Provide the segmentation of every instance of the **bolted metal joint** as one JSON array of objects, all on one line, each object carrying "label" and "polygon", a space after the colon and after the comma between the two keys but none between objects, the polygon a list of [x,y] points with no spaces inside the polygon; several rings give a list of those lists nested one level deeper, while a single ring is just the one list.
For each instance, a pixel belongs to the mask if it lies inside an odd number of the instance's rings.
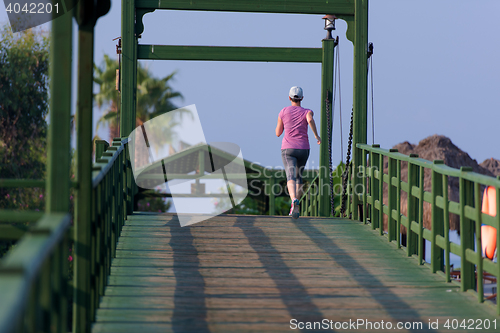
[{"label": "bolted metal joint", "polygon": [[369,59],[373,54],[373,50],[374,48],[373,43],[369,43],[368,47],[367,58]]}]

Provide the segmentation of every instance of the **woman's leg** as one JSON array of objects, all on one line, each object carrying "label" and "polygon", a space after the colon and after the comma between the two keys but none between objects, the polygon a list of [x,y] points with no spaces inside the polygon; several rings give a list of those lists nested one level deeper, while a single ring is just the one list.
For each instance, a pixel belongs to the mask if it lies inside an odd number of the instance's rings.
[{"label": "woman's leg", "polygon": [[295,190],[296,197],[300,200],[302,196],[303,183],[299,183],[297,182],[295,186],[296,187]]},{"label": "woman's leg", "polygon": [[302,178],[304,169],[309,156],[309,150],[300,150],[298,155],[297,153],[297,175],[296,190],[295,192],[298,199],[300,199],[302,195],[303,185],[303,180]]},{"label": "woman's leg", "polygon": [[298,192],[298,185],[295,180],[290,180],[288,181],[287,182],[287,186],[289,193],[289,195],[292,201],[296,198],[300,198]]},{"label": "woman's leg", "polygon": [[287,179],[287,187],[290,197],[292,201],[296,198],[296,185],[297,163],[297,158],[291,154],[295,151],[292,149],[283,149],[281,155],[282,153],[282,158],[286,173]]}]

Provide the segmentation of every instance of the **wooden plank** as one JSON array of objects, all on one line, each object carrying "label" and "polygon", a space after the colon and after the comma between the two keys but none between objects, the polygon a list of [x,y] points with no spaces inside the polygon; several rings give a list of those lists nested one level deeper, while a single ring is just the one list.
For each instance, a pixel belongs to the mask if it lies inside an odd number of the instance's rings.
[{"label": "wooden plank", "polygon": [[117,256],[112,263],[111,274],[93,326],[93,332],[125,332],[137,330],[141,332],[290,332],[290,319],[317,320],[328,318],[337,321],[362,318],[378,321],[416,320],[427,323],[429,319],[439,319],[443,324],[446,318],[496,318],[490,308],[476,303],[470,295],[461,292],[458,285],[447,283],[440,276],[430,273],[428,267],[419,265],[366,225],[345,220],[272,218],[267,216],[219,216],[191,227],[180,228],[174,215],[157,216],[137,213],[127,220],[118,245]]}]

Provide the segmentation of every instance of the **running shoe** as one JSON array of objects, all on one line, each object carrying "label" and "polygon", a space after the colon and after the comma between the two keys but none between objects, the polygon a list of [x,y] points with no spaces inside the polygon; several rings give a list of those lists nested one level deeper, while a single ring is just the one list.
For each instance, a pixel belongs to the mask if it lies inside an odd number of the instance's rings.
[{"label": "running shoe", "polygon": [[292,204],[289,216],[290,215],[291,215],[293,219],[298,219],[300,215],[299,208],[299,204],[300,204],[298,199],[294,199],[292,203]]}]

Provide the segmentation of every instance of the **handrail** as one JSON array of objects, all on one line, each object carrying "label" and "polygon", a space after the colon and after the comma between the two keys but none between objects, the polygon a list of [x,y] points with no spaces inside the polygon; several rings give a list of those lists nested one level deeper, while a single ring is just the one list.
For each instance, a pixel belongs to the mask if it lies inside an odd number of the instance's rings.
[{"label": "handrail", "polygon": [[[45,188],[46,186],[46,181],[42,179],[0,179],[0,187],[5,188]],[[70,186],[73,188],[77,188],[77,182],[73,181],[70,181]]]},{"label": "handrail", "polygon": [[[69,214],[46,214],[26,211],[20,212],[0,210],[2,220],[12,222],[29,222],[41,217],[31,228],[24,226],[0,225],[0,230],[5,230],[9,232],[7,239],[19,239],[14,249],[8,252],[0,262],[0,333],[18,331],[68,332],[67,317],[68,271],[69,229],[71,219]],[[133,194],[132,177],[128,152],[125,146],[129,139],[115,141],[93,166],[91,219],[89,229],[91,238],[75,233],[73,241],[89,250],[88,269],[75,271],[74,282],[75,295],[74,304],[79,304],[85,298],[84,304],[89,304],[89,319],[93,322],[100,297],[104,294],[104,288],[110,271],[111,261],[115,256],[117,240],[126,217],[132,210],[132,200]],[[75,311],[81,311],[81,307],[75,306]],[[76,254],[75,261],[79,258]],[[78,273],[80,278],[76,279]]]},{"label": "handrail", "polygon": [[0,304],[0,333],[18,331],[67,332],[67,284],[68,232],[70,224],[70,214],[53,213],[44,215],[22,238],[16,245],[0,262],[0,294],[2,298]]},{"label": "handrail", "polygon": [[[500,207],[500,177],[495,178],[475,173],[468,166],[457,169],[444,165],[443,161],[437,160],[431,162],[420,158],[416,155],[403,155],[394,149],[388,150],[380,148],[376,145],[357,144],[356,147],[366,164],[359,167],[358,173],[362,175],[362,191],[352,189],[364,208],[363,223],[370,222],[372,229],[379,229],[381,235],[384,235],[383,220],[387,219],[387,236],[389,241],[396,241],[396,247],[401,248],[401,226],[406,227],[406,251],[408,256],[416,256],[420,264],[424,264],[424,240],[429,240],[431,247],[430,267],[432,272],[442,274],[447,282],[451,282],[450,261],[450,253],[458,255],[461,259],[461,290],[475,292],[479,302],[484,302],[483,281],[486,272],[497,278],[497,290],[500,290],[500,264],[482,256],[481,237],[481,224],[487,224],[497,229],[496,242],[500,246],[500,213],[498,209],[495,217],[483,213],[481,205],[482,187],[491,186],[496,189],[497,207]],[[449,214],[456,214],[460,220],[460,245],[449,240],[450,225]],[[449,199],[448,190],[449,177],[459,178],[459,202]],[[423,226],[424,202],[430,203],[431,215],[431,230]],[[430,170],[432,177],[432,192],[424,191],[424,170]],[[401,180],[401,162],[406,162],[408,169],[407,182]],[[402,192],[407,197],[406,206],[402,207]],[[500,302],[497,301],[496,310],[500,316]],[[384,173],[384,159],[388,166],[388,172]],[[402,208],[406,210],[406,215],[402,213]]]},{"label": "handrail", "polygon": [[[95,320],[95,313],[100,301],[100,297],[104,295],[104,291],[111,268],[111,260],[116,256],[116,245],[123,225],[128,213],[132,213],[133,207],[133,194],[132,175],[129,152],[127,148],[128,138],[117,138],[107,148],[92,166],[92,204],[89,228],[92,232],[85,235],[75,234],[75,242],[81,244],[81,249],[92,249],[83,255],[91,256],[84,264],[85,269],[76,270],[74,284],[76,290],[74,311],[80,317],[79,311],[86,312],[91,323]],[[80,257],[77,251],[75,265],[79,265],[78,261]],[[88,303],[88,308],[80,305]]]},{"label": "handrail", "polygon": [[[94,172],[93,177],[92,184],[94,188],[100,183],[110,170],[114,162],[118,157],[124,148],[124,145],[128,143],[129,138],[125,138],[125,139],[117,141],[117,140],[113,141],[113,146],[108,148],[103,152],[107,152],[109,150],[114,151],[111,156],[104,156],[100,157],[94,165],[93,171],[101,170],[97,172],[98,173]],[[116,150],[112,148],[116,148]]]},{"label": "handrail", "polygon": [[309,186],[302,196],[299,201],[300,203],[300,208],[301,216],[319,216],[319,202],[320,198],[319,191],[319,185],[318,185],[320,178],[320,174],[319,171],[315,178],[311,181]]}]

